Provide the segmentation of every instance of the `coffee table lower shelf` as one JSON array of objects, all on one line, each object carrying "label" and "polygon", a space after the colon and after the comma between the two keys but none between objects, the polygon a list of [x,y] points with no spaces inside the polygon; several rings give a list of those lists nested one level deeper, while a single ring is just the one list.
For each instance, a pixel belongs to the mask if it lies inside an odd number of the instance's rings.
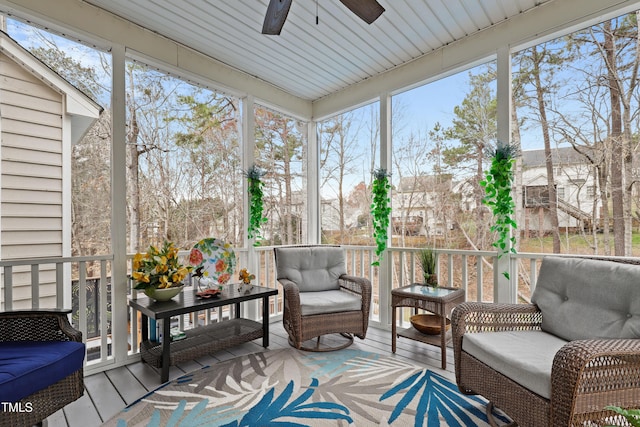
[{"label": "coffee table lower shelf", "polygon": [[[263,337],[263,324],[251,320],[242,318],[237,318],[196,328],[185,331],[186,338],[170,342],[170,366],[245,343]],[[140,351],[142,359],[151,366],[160,369],[162,365],[162,343],[154,341],[142,341]]]},{"label": "coffee table lower shelf", "polygon": [[[441,334],[430,335],[422,333],[411,327],[412,328],[402,329],[397,331],[396,333],[398,337],[402,337],[407,338],[425,343],[434,345],[440,347],[441,345]],[[450,329],[446,331],[445,340],[446,343],[450,342],[452,338],[451,330]]]}]

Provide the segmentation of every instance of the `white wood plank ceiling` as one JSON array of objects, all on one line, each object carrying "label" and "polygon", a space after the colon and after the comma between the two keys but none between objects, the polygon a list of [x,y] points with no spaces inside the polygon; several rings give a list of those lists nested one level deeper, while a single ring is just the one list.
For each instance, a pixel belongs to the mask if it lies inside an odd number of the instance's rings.
[{"label": "white wood plank ceiling", "polygon": [[[83,0],[89,3],[210,56],[236,69],[265,81],[297,97],[311,101],[316,100],[411,61],[449,44],[533,9],[550,0],[378,0],[387,11],[370,26],[353,14],[338,0],[294,0],[281,36],[269,36],[261,34],[263,20],[269,0]],[[316,26],[316,12],[320,22]]]}]

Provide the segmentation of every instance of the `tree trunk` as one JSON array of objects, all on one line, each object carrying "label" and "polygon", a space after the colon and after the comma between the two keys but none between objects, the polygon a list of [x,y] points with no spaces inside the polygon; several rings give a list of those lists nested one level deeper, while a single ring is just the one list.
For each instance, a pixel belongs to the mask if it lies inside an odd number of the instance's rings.
[{"label": "tree trunk", "polygon": [[[140,244],[140,202],[139,179],[139,171],[138,167],[139,159],[139,154],[137,142],[139,130],[134,102],[130,99],[128,103],[130,116],[129,131],[127,134],[127,144],[129,151],[128,174],[127,185],[129,193],[129,202],[127,205],[129,213],[129,225],[130,229],[129,236],[129,252],[138,252]],[[133,73],[130,73],[130,79],[131,87],[133,87]]]},{"label": "tree trunk", "polygon": [[547,178],[547,187],[549,199],[549,212],[552,231],[551,229],[553,241],[553,253],[560,253],[561,248],[560,243],[559,228],[557,206],[557,197],[554,179],[553,161],[551,148],[549,128],[544,100],[544,93],[542,83],[540,77],[540,63],[544,58],[545,52],[539,53],[535,45],[532,49],[532,57],[534,68],[533,72],[535,84],[537,100],[543,137]]},{"label": "tree trunk", "polygon": [[[625,229],[625,253],[632,255],[632,232],[633,228],[632,211],[633,187],[634,183],[633,172],[633,154],[634,148],[632,115],[636,113],[635,109],[632,105],[632,100],[637,94],[638,72],[640,65],[640,32],[635,26],[635,50],[628,85],[628,89],[622,98],[623,112],[622,116],[623,124],[624,146],[624,207]],[[635,11],[636,23],[640,18],[640,11]],[[622,85],[619,77],[618,79],[619,84]]]},{"label": "tree trunk", "polygon": [[616,78],[617,72],[614,37],[612,32],[611,21],[604,22],[604,43],[603,47],[607,64],[608,89],[609,89],[611,108],[611,167],[610,171],[611,183],[611,195],[613,214],[614,252],[615,256],[625,256],[625,232],[623,174],[623,153],[621,103],[621,96]]},{"label": "tree trunk", "polygon": [[483,178],[483,151],[479,148],[477,151],[476,174],[476,178],[474,183],[475,191],[476,217],[477,239],[480,247],[486,250],[486,226],[484,219],[484,206],[483,204],[484,192],[479,183]]},{"label": "tree trunk", "polygon": [[[515,219],[519,229],[513,231],[520,237],[525,223],[525,211],[523,195],[523,164],[522,157],[518,156],[515,162],[514,181],[514,185]],[[511,102],[511,113],[512,135],[512,143],[518,147],[519,153],[521,150],[521,139],[518,122],[516,102]],[[515,249],[519,251],[520,238],[516,238]]]},{"label": "tree trunk", "polygon": [[292,217],[291,213],[292,205],[292,188],[291,165],[291,156],[289,144],[289,134],[286,123],[284,123],[283,134],[280,135],[283,143],[283,158],[284,168],[285,190],[285,202],[283,208],[284,212],[286,243],[290,245],[295,243],[293,232]]}]

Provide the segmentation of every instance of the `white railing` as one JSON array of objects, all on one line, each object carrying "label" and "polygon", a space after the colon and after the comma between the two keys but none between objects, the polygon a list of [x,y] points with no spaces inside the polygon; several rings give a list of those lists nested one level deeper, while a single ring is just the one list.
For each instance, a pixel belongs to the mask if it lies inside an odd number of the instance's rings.
[{"label": "white railing", "polygon": [[[0,261],[2,280],[0,284],[0,306],[2,310],[39,309],[60,307],[72,309],[71,323],[83,333],[83,339],[87,345],[87,366],[107,364],[110,358],[110,346],[112,338],[110,331],[110,313],[111,309],[110,280],[108,273],[111,269],[112,255],[101,256],[21,259]],[[97,275],[86,276],[88,271],[98,271]]]},{"label": "white railing", "polygon": [[[126,304],[126,298],[110,295],[110,274],[113,255],[104,256],[14,260],[0,261],[2,280],[0,284],[0,303],[3,310],[26,308],[73,307],[72,323],[83,333],[88,348],[87,373],[107,369],[114,364],[111,348],[112,342],[128,346],[128,359],[117,363],[125,363],[138,357],[139,325],[136,317],[129,312],[128,335],[123,337],[113,335],[110,328],[112,304]],[[389,248],[383,259],[384,268],[372,267],[375,247],[345,246],[347,254],[347,270],[349,274],[370,278],[373,288],[373,297],[371,313],[371,324],[380,328],[390,328],[390,290],[422,279],[417,261],[418,248]],[[437,249],[439,285],[465,289],[468,301],[493,301],[495,252]],[[279,290],[272,246],[235,250],[238,260],[237,269],[247,267],[256,274],[257,284]],[[545,254],[524,253],[511,256],[511,286],[516,287],[519,302],[528,302],[532,292],[540,261]],[[271,299],[270,313],[273,322],[281,318],[283,307],[283,296],[281,292]],[[215,321],[229,314],[220,312],[204,314],[204,322]],[[247,306],[247,316],[259,316],[260,311],[255,307]],[[180,319],[180,327],[192,327],[187,322],[200,323],[187,319]],[[88,270],[99,273],[88,276]]]}]

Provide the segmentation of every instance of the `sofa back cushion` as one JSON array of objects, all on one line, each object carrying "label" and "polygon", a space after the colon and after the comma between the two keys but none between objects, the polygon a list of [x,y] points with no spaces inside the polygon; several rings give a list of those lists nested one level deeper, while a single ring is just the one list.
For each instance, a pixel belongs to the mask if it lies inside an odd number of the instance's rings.
[{"label": "sofa back cushion", "polygon": [[548,257],[543,259],[532,301],[543,311],[542,329],[566,340],[598,338],[640,338],[640,266],[611,261],[576,258]]},{"label": "sofa back cushion", "polygon": [[287,279],[295,283],[301,292],[323,291],[340,289],[338,279],[341,275],[346,274],[345,255],[343,248],[335,246],[317,246],[307,247],[303,246],[297,247],[281,247],[275,249],[275,254],[277,273],[277,279]]}]

